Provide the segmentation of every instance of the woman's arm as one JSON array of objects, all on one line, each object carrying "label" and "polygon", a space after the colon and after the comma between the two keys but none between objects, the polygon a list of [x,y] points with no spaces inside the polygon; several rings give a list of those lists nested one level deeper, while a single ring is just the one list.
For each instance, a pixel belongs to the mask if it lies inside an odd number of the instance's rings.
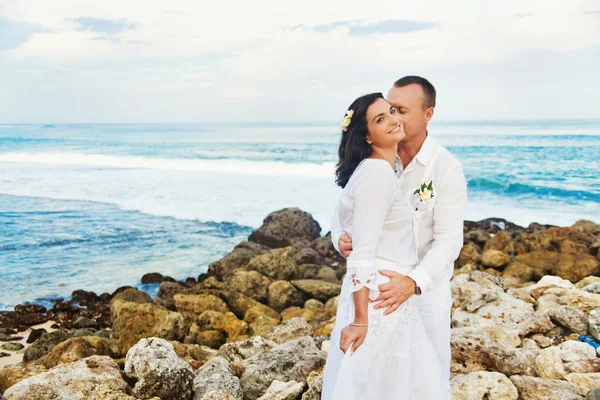
[{"label": "woman's arm", "polygon": [[355,317],[353,323],[342,330],[340,348],[345,352],[352,344],[352,351],[356,350],[364,340],[367,330],[368,321],[368,306],[369,298],[376,298],[378,294],[378,288],[376,279],[377,271],[375,264],[376,250],[386,217],[393,202],[397,180],[396,176],[388,165],[381,163],[371,163],[366,165],[352,185],[350,192],[354,200],[352,236],[353,242],[353,251],[347,261],[347,274],[351,282],[355,307]]}]

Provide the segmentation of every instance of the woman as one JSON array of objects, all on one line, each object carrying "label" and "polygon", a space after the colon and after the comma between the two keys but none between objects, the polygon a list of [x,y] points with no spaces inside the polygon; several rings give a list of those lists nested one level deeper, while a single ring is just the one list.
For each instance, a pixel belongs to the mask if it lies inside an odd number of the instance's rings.
[{"label": "woman", "polygon": [[432,400],[443,399],[442,389],[435,383],[441,380],[437,355],[425,331],[412,297],[388,317],[383,315],[384,309],[375,310],[371,301],[378,296],[378,286],[388,279],[378,274],[378,269],[390,269],[406,275],[417,263],[416,249],[413,244],[412,217],[413,210],[407,194],[401,192],[401,182],[394,170],[397,154],[397,145],[405,136],[401,116],[378,92],[360,97],[352,103],[341,126],[343,130],[336,173],[337,183],[343,190],[338,207],[339,215],[343,228],[353,239],[353,251],[347,261],[347,271],[338,303],[336,322],[331,338],[331,344],[325,369],[322,396],[323,400],[375,399],[380,400]]}]

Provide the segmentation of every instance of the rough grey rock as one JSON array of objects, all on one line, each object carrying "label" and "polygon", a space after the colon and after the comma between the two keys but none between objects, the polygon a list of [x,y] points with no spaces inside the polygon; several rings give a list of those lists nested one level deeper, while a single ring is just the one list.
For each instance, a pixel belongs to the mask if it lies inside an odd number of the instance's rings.
[{"label": "rough grey rock", "polygon": [[223,358],[231,363],[240,362],[252,356],[257,353],[274,348],[277,344],[260,336],[255,336],[242,341],[229,343],[225,344],[218,349],[218,356]]},{"label": "rough grey rock", "polygon": [[239,379],[234,373],[229,363],[223,357],[214,357],[202,366],[196,373],[193,383],[194,396],[192,400],[215,400],[219,399],[226,400],[242,400],[243,394]]},{"label": "rough grey rock", "polygon": [[551,310],[547,313],[555,323],[568,329],[575,333],[582,335],[586,335],[588,331],[588,322],[585,313],[575,308],[568,306],[561,306]]},{"label": "rough grey rock", "polygon": [[305,336],[309,336],[313,334],[313,328],[307,321],[299,317],[294,317],[277,326],[272,330],[268,332],[266,338],[278,344],[280,344],[299,337]]},{"label": "rough grey rock", "polygon": [[517,388],[520,395],[520,399],[525,400],[583,400],[583,397],[579,395],[577,387],[571,383],[559,380],[546,380],[539,378],[528,376],[522,376],[516,375],[509,378]]},{"label": "rough grey rock", "polygon": [[518,400],[518,393],[517,389],[511,381],[504,375],[498,372],[479,371],[464,375],[460,374],[451,379],[450,383],[453,400],[487,400],[491,399],[514,400]]},{"label": "rough grey rock", "polygon": [[305,383],[309,372],[322,367],[325,363],[326,357],[324,353],[317,349],[311,337],[301,337],[282,344],[272,349],[258,353],[247,359],[243,363],[243,372],[240,380],[244,393],[244,400],[255,400],[264,394],[271,383],[275,380],[286,382],[293,381]]},{"label": "rough grey rock", "polygon": [[104,356],[93,356],[82,360],[68,364],[61,364],[46,372],[32,376],[17,383],[5,391],[4,396],[9,400],[81,400],[94,399],[96,394],[102,391],[113,391],[125,393],[129,390],[127,383],[123,380],[119,366],[111,358]]},{"label": "rough grey rock", "polygon": [[189,400],[192,394],[194,375],[189,364],[178,357],[172,344],[163,339],[157,338],[142,339],[127,352],[125,367],[125,374],[138,380],[134,387],[135,396],[146,399],[156,396],[163,400]]}]

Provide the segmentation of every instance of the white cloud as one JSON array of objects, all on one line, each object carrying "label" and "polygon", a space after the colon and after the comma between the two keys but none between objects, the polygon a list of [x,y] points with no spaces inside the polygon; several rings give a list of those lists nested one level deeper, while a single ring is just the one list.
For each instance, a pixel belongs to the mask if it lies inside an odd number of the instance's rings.
[{"label": "white cloud", "polygon": [[[367,4],[362,1],[305,1],[291,8],[290,3],[270,0],[214,2],[180,1],[174,6],[155,0],[84,2],[73,0],[22,0],[4,5],[0,17],[11,22],[12,26],[33,27],[14,44],[0,49],[0,81],[5,95],[0,95],[0,121],[105,121],[300,120],[337,120],[339,112],[356,96],[369,91],[384,91],[397,78],[408,73],[429,76],[441,93],[437,116],[452,119],[555,117],[558,111],[568,109],[571,117],[595,116],[600,103],[591,92],[600,90],[597,50],[600,46],[600,15],[593,1],[506,1],[499,3],[469,1],[447,2],[440,0],[425,3],[382,1]],[[568,91],[585,99],[585,104],[575,108],[573,99],[558,96],[553,83],[567,81],[571,82]],[[233,114],[231,108],[252,110]]]}]

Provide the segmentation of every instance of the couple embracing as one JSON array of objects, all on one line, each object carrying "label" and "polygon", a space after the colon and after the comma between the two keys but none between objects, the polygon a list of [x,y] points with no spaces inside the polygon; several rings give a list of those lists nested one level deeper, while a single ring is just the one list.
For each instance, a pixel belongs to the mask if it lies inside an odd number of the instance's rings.
[{"label": "couple embracing", "polygon": [[466,183],[460,162],[428,135],[427,126],[434,113],[436,90],[428,80],[416,76],[407,76],[396,81],[385,98],[379,92],[362,96],[351,104],[341,125],[342,135],[336,172],[336,183],[344,189],[332,220],[332,238],[334,245],[347,259],[347,271],[338,303],[337,316],[325,369],[322,400],[384,399],[415,400],[450,399],[450,315],[452,302],[450,286],[454,262],[463,244],[463,223],[466,200]]}]

